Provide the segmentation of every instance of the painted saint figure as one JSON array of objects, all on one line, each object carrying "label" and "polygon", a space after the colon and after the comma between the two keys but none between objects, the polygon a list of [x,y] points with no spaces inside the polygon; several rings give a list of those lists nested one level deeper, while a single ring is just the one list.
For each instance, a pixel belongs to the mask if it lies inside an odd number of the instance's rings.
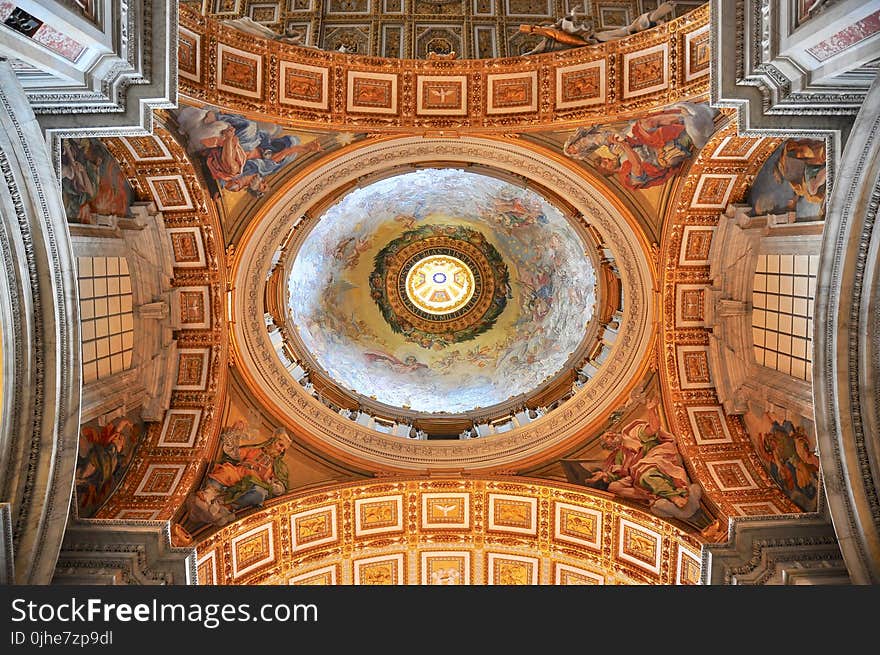
[{"label": "painted saint figure", "polygon": [[824,141],[808,139],[789,139],[779,146],[766,162],[757,176],[749,194],[749,202],[758,216],[762,214],[795,211],[798,220],[820,220],[824,217],[826,206],[826,147]]},{"label": "painted saint figure", "polygon": [[82,517],[91,516],[109,496],[131,458],[138,433],[137,427],[129,418],[121,417],[99,428],[88,425],[82,426],[79,439],[79,449],[76,479],[79,513]]},{"label": "painted saint figure", "polygon": [[303,144],[298,136],[290,134],[281,134],[279,128],[256,122],[240,115],[223,113],[215,109],[203,109],[186,106],[177,113],[179,129],[187,136],[187,151],[201,156],[211,179],[221,188],[234,192],[245,190],[257,197],[261,197],[268,189],[267,177],[277,172],[292,162],[300,155],[321,150],[320,142],[315,139]]},{"label": "painted saint figure", "polygon": [[129,185],[117,162],[103,144],[98,139],[63,139],[61,147],[61,175],[62,195],[68,220],[75,223],[88,224],[96,224],[96,216],[111,216],[124,217],[129,215],[133,194]]},{"label": "painted saint figure", "polygon": [[248,438],[246,421],[240,420],[221,434],[222,456],[209,473],[202,488],[188,499],[187,505],[192,519],[198,523],[209,523],[221,526],[233,521],[236,510],[252,507],[260,507],[266,499],[283,494],[289,487],[289,476],[284,455],[293,442],[285,430],[279,428],[268,440],[250,445],[241,445],[241,440]]},{"label": "painted saint figure", "polygon": [[600,437],[601,447],[609,453],[597,469],[584,468],[583,462],[575,460],[563,460],[567,473],[573,473],[577,483],[605,490],[618,496],[648,504],[652,512],[658,516],[686,519],[698,512],[702,491],[700,485],[689,480],[673,436],[662,428],[657,408],[658,400],[652,399],[645,404],[648,420],[638,419],[631,421],[619,431],[608,431]]},{"label": "painted saint figure", "polygon": [[704,146],[715,129],[714,120],[717,111],[704,104],[680,102],[668,108],[622,124],[580,128],[564,143],[563,150],[569,157],[591,163],[607,176],[615,176],[624,187],[633,190],[652,187],[663,183],[678,173],[685,162]]},{"label": "painted saint figure", "polygon": [[794,425],[788,420],[781,422],[773,421],[770,431],[759,433],[758,453],[769,474],[793,501],[804,511],[815,511],[817,503],[819,460],[812,450],[803,427]]}]

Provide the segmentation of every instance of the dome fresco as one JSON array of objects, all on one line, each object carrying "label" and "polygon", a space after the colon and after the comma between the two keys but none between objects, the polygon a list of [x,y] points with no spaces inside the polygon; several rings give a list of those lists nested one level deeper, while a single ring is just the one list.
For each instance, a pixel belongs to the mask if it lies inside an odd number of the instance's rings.
[{"label": "dome fresco", "polygon": [[[306,237],[295,258],[288,282],[290,316],[297,335],[310,356],[340,387],[394,407],[427,413],[458,413],[489,407],[534,390],[562,371],[583,340],[596,305],[596,275],[583,241],[559,210],[535,192],[492,177],[451,169],[426,169],[381,180],[351,192],[327,210]],[[416,292],[406,283],[414,280],[413,270],[425,280]]]}]

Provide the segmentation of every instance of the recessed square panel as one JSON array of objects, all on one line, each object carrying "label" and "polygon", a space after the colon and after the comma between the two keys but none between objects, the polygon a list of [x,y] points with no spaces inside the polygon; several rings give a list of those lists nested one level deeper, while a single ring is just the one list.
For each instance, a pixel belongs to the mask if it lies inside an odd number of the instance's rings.
[{"label": "recessed square panel", "polygon": [[688,284],[676,284],[676,306],[675,323],[676,327],[705,327],[705,308],[710,287],[706,285]]},{"label": "recessed square panel", "polygon": [[537,527],[537,498],[497,494],[489,494],[488,512],[488,526],[489,530],[505,532],[510,532],[536,535]]},{"label": "recessed square panel", "polygon": [[623,99],[632,98],[663,90],[668,87],[668,45],[664,43],[642,50],[623,54]]},{"label": "recessed square panel", "polygon": [[599,5],[599,26],[603,29],[615,29],[627,26],[632,22],[632,20],[629,6]]},{"label": "recessed square panel", "polygon": [[604,585],[604,579],[601,575],[579,568],[557,562],[554,565],[554,584],[567,586],[572,585]]},{"label": "recessed square panel", "polygon": [[179,328],[190,329],[209,329],[211,325],[211,315],[210,308],[209,287],[176,287],[172,294],[172,312],[173,320]]},{"label": "recessed square panel", "polygon": [[201,82],[201,36],[180,25],[178,36],[178,72],[181,77],[197,82]]},{"label": "recessed square panel", "polygon": [[328,91],[328,78],[329,72],[327,68],[306,65],[298,63],[282,61],[280,65],[281,89],[279,101],[284,104],[313,109],[327,110],[329,106]]},{"label": "recessed square panel", "polygon": [[598,511],[558,502],[554,502],[554,539],[575,544],[597,550],[601,549],[602,521],[602,513]]},{"label": "recessed square panel", "polygon": [[399,585],[405,583],[405,569],[404,565],[405,557],[403,553],[379,556],[354,561],[354,585]]},{"label": "recessed square panel", "polygon": [[760,502],[747,502],[733,503],[732,506],[737,515],[742,516],[754,516],[777,515],[786,513],[777,507],[773,502],[766,501]]},{"label": "recessed square panel", "polygon": [[354,504],[355,516],[355,536],[359,537],[377,534],[403,531],[402,500],[401,495],[371,498],[357,499]]},{"label": "recessed square panel", "polygon": [[711,156],[711,158],[719,161],[744,162],[749,161],[757,148],[763,140],[763,137],[754,138],[750,138],[734,136],[726,136],[721,141]]},{"label": "recessed square panel", "polygon": [[232,556],[233,579],[259,568],[275,562],[275,549],[273,529],[273,524],[270,522],[254,528],[240,535],[233,538],[230,544]]},{"label": "recessed square panel", "polygon": [[146,162],[169,161],[172,157],[167,147],[160,137],[153,135],[145,135],[143,136],[135,136],[121,137],[122,143],[131,154],[135,161],[140,162]]},{"label": "recessed square panel", "polygon": [[337,525],[337,509],[335,504],[330,506],[313,509],[293,514],[290,518],[291,538],[291,548],[294,553],[305,549],[336,542],[338,538]]},{"label": "recessed square panel", "polygon": [[421,115],[467,115],[467,76],[431,76],[417,75],[416,81],[417,87],[417,113]]},{"label": "recessed square panel", "polygon": [[685,35],[685,81],[689,82],[698,78],[709,74],[711,60],[709,27],[708,25]]},{"label": "recessed square panel", "polygon": [[550,0],[503,0],[507,16],[518,16],[543,17],[550,16],[553,10],[552,9]]},{"label": "recessed square panel", "polygon": [[686,226],[683,233],[679,260],[679,264],[684,266],[691,265],[699,265],[704,266],[709,264],[709,256],[712,239],[715,231],[715,227],[701,226]]},{"label": "recessed square panel", "polygon": [[660,534],[626,519],[620,517],[618,527],[618,548],[617,555],[619,559],[628,562],[653,573],[659,574],[662,548],[661,549],[662,538]]},{"label": "recessed square panel", "polygon": [[422,493],[422,520],[421,524],[423,529],[470,529],[470,493]]},{"label": "recessed square panel", "polygon": [[422,585],[471,585],[471,560],[469,551],[422,551],[420,560],[421,572],[420,579]]},{"label": "recessed square panel", "polygon": [[496,0],[471,0],[473,9],[473,14],[476,16],[495,16],[495,5]]},{"label": "recessed square panel", "polygon": [[375,73],[349,70],[347,77],[347,111],[357,113],[398,114],[398,76],[394,74]]},{"label": "recessed square panel", "polygon": [[205,0],[211,4],[212,8],[211,13],[219,15],[235,17],[240,14],[243,0]]},{"label": "recessed square panel", "polygon": [[563,66],[556,68],[556,109],[568,109],[606,103],[606,63],[604,58],[596,61],[569,66]]},{"label": "recessed square panel", "polygon": [[533,112],[537,111],[537,70],[519,73],[493,74],[487,75],[487,114],[504,114]]},{"label": "recessed square panel", "polygon": [[678,549],[676,571],[676,585],[697,585],[700,583],[701,563],[699,556],[691,551],[679,545]]},{"label": "recessed square panel", "polygon": [[167,497],[175,492],[186,468],[186,464],[150,464],[147,469],[134,493],[135,496]]},{"label": "recessed square panel", "polygon": [[757,489],[758,487],[743,461],[739,459],[705,462],[712,478],[718,486],[721,491],[741,491],[753,489]]},{"label": "recessed square panel", "polygon": [[249,5],[249,17],[254,21],[258,23],[267,24],[277,23],[280,19],[280,2],[263,2]]},{"label": "recessed square panel", "polygon": [[147,176],[147,182],[157,207],[161,211],[185,211],[195,209],[184,179],[179,175]]},{"label": "recessed square panel", "polygon": [[209,366],[208,359],[210,350],[206,348],[179,348],[177,352],[178,356],[178,363],[175,383],[173,389],[187,391],[205,391]]},{"label": "recessed square panel", "polygon": [[216,550],[211,550],[210,552],[200,557],[197,562],[197,574],[199,585],[213,585],[218,584],[217,571]]},{"label": "recessed square panel", "polygon": [[[386,25],[382,25],[381,38],[381,51],[382,56],[390,58],[403,58],[403,50],[405,42],[404,35],[404,25]],[[403,0],[398,0],[401,4]]]},{"label": "recessed square panel", "polygon": [[702,174],[699,179],[690,207],[694,209],[705,209],[722,210],[726,208],[737,178],[737,174]]},{"label": "recessed square panel", "polygon": [[217,67],[217,89],[241,96],[258,99],[262,97],[262,71],[263,61],[261,55],[241,50],[223,43],[219,43],[217,53],[218,62]]},{"label": "recessed square panel", "polygon": [[161,447],[193,448],[202,413],[201,409],[175,409],[169,410],[165,413],[162,430],[157,445]]},{"label": "recessed square panel", "polygon": [[539,581],[539,560],[535,558],[502,553],[488,553],[486,570],[487,584],[492,585],[537,585]]},{"label": "recessed square panel", "polygon": [[713,388],[714,384],[711,377],[708,355],[708,346],[676,345],[679,380],[681,389],[700,389]]},{"label": "recessed square panel", "polygon": [[337,585],[338,576],[338,565],[330,565],[321,568],[306,572],[290,578],[288,582],[289,585],[304,586]]},{"label": "recessed square panel", "polygon": [[729,431],[726,418],[720,406],[711,406],[707,407],[697,406],[687,406],[688,416],[697,445],[707,445],[723,443],[732,443],[733,440]]},{"label": "recessed square panel", "polygon": [[169,228],[165,230],[170,240],[174,266],[184,268],[198,268],[207,266],[201,230],[199,227],[183,227],[181,228]]}]

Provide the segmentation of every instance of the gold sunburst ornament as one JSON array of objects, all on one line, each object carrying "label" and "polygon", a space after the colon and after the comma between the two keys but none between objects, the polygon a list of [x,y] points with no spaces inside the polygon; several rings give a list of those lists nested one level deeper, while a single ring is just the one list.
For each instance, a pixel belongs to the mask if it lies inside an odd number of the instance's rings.
[{"label": "gold sunburst ornament", "polygon": [[453,312],[467,304],[474,295],[475,285],[474,274],[462,260],[446,255],[430,255],[417,262],[407,274],[405,285],[407,297],[416,306],[428,313],[435,315],[441,315]]}]

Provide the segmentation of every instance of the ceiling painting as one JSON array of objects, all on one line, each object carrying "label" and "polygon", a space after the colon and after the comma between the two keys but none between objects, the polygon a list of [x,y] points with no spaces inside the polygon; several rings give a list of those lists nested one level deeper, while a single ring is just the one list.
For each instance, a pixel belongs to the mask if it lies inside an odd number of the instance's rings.
[{"label": "ceiling painting", "polygon": [[575,449],[558,460],[537,469],[522,471],[525,475],[553,480],[561,480],[610,493],[616,497],[636,503],[658,517],[678,519],[699,530],[712,529],[715,518],[703,502],[703,488],[687,471],[678,446],[678,437],[672,432],[662,409],[660,385],[655,372],[649,372],[633,392],[626,403],[612,411],[602,428],[587,438]]},{"label": "ceiling painting", "polygon": [[715,118],[720,113],[705,103],[680,102],[662,110],[652,112],[638,118],[620,122],[577,129],[565,142],[562,152],[575,159],[586,161],[605,176],[615,177],[622,187],[631,190],[650,188],[661,184],[681,171],[682,167],[702,148],[715,130]]},{"label": "ceiling painting", "polygon": [[[580,345],[596,304],[596,275],[584,243],[558,209],[533,192],[490,177],[456,170],[427,169],[383,180],[352,192],[327,211],[306,239],[293,264],[289,280],[289,303],[292,321],[303,344],[319,364],[341,386],[389,405],[425,412],[454,413],[488,407],[532,390],[559,372]],[[473,311],[448,314],[435,324],[390,299],[401,297],[394,288],[407,261],[417,261],[422,251],[430,254],[436,241],[438,254],[445,247],[469,262],[480,276],[481,289]],[[395,275],[387,277],[395,261]],[[415,243],[413,252],[402,252]]]},{"label": "ceiling painting", "polygon": [[283,181],[292,171],[364,136],[363,134],[285,129],[275,123],[254,120],[240,114],[211,106],[184,106],[169,112],[170,119],[193,164],[200,169],[210,195],[217,205],[231,235]]},{"label": "ceiling painting", "polygon": [[99,139],[63,139],[61,147],[61,163],[60,174],[62,189],[62,196],[68,220],[72,223],[89,224],[93,225],[101,222],[101,217],[111,216],[124,217],[129,216],[131,203],[135,200],[134,194],[117,161]]},{"label": "ceiling painting", "polygon": [[809,426],[805,425],[801,421],[795,420],[769,412],[749,412],[744,415],[743,419],[762,465],[773,480],[782,490],[802,511],[816,512],[819,486],[819,460],[817,455],[816,438]]},{"label": "ceiling painting", "polygon": [[685,101],[633,118],[606,123],[598,123],[572,130],[522,134],[523,138],[566,156],[605,181],[608,192],[614,194],[635,213],[648,239],[659,243],[663,219],[683,173],[713,133],[728,120],[728,114],[710,107],[707,103]]},{"label": "ceiling painting", "polygon": [[75,481],[77,504],[77,515],[82,518],[94,516],[98,510],[115,490],[131,463],[135,451],[145,434],[145,423],[141,420],[139,409],[126,415],[115,419],[102,426],[95,420],[81,425]]},{"label": "ceiling painting", "polygon": [[376,267],[370,275],[371,295],[392,331],[425,348],[442,347],[471,340],[491,329],[512,295],[507,267],[499,253],[480,232],[462,225],[421,225],[407,231],[384,247],[375,257]]},{"label": "ceiling painting", "polygon": [[805,139],[789,139],[780,144],[763,165],[748,194],[748,204],[752,206],[756,215],[794,212],[796,222],[824,220],[826,208],[826,147],[824,141]]},{"label": "ceiling painting", "polygon": [[223,427],[220,432],[218,451],[213,455],[200,481],[188,495],[176,519],[180,534],[202,536],[257,510],[273,500],[311,486],[331,484],[361,478],[357,472],[343,468],[301,448],[291,433],[268,422],[252,399],[243,394],[232,379],[223,416]]}]

